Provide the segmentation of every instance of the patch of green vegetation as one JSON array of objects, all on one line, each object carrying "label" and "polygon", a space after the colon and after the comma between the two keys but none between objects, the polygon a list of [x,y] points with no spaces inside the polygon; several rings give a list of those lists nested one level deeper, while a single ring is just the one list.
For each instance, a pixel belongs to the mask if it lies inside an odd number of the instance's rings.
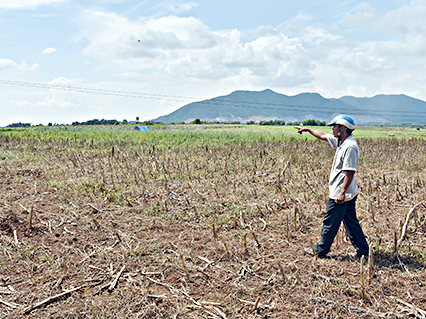
[{"label": "patch of green vegetation", "polygon": [[221,226],[228,225],[230,222],[229,218],[225,217],[220,217],[216,216],[215,220],[215,224]]},{"label": "patch of green vegetation", "polygon": [[45,261],[54,261],[54,256],[49,256],[47,255],[43,257],[42,260]]},{"label": "patch of green vegetation", "polygon": [[414,251],[410,249],[407,254],[407,257],[417,262],[426,262],[426,252],[420,251]]},{"label": "patch of green vegetation", "polygon": [[18,253],[22,258],[30,260],[31,259],[34,257],[35,252],[39,250],[40,248],[40,246],[35,246],[29,251],[22,249],[18,250]]}]

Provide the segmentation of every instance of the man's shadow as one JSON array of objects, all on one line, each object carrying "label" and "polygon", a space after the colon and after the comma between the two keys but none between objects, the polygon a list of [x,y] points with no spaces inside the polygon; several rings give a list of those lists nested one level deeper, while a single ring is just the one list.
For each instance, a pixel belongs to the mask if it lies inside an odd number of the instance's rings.
[{"label": "man's shadow", "polygon": [[[373,254],[374,267],[378,269],[385,268],[394,270],[398,270],[402,272],[417,271],[423,271],[426,267],[426,261],[423,261],[422,258],[413,256],[402,256],[395,253],[385,252],[379,251],[375,251]],[[342,255],[337,255],[329,257],[332,259],[336,259],[337,260],[359,262],[360,258],[352,258],[348,256]],[[368,257],[364,259],[366,264],[368,261]]]}]

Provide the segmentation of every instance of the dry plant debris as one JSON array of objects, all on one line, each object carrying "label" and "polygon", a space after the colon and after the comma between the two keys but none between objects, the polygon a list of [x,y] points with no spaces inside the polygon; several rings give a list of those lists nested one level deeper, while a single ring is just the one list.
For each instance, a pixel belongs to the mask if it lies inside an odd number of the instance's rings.
[{"label": "dry plant debris", "polygon": [[426,318],[426,245],[425,202],[426,184],[425,164],[426,142],[417,139],[405,140],[388,139],[359,141],[362,156],[357,178],[362,194],[358,199],[358,215],[375,256],[362,267],[369,279],[361,282],[360,261],[346,256],[352,249],[342,226],[329,258],[320,259],[303,255],[303,248],[318,240],[327,196],[327,180],[333,152],[325,142],[295,140],[242,142],[225,141],[221,143],[196,139],[167,144],[137,139],[131,135],[113,140],[95,140],[82,136],[59,137],[0,133],[0,152],[6,156],[0,161],[1,258],[0,263],[0,318],[367,318]]}]

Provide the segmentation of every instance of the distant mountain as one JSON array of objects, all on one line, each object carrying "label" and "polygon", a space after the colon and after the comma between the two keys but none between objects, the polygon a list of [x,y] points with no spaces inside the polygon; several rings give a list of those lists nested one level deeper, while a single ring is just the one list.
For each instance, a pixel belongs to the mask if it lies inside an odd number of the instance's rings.
[{"label": "distant mountain", "polygon": [[330,120],[335,115],[339,113],[346,113],[352,115],[356,122],[365,124],[372,123],[378,124],[387,122],[396,123],[410,122],[415,123],[426,123],[426,102],[403,95],[379,95],[369,98],[359,98],[347,96],[337,99],[327,99],[316,93],[304,93],[293,96],[289,96],[267,89],[259,92],[253,91],[236,91],[226,96],[217,97],[212,99],[188,104],[169,114],[158,118],[152,121],[168,123],[189,122],[197,118],[203,121],[238,121],[242,122],[268,120],[301,121],[307,119],[314,119],[324,121]]},{"label": "distant mountain", "polygon": [[341,97],[340,100],[357,107],[361,112],[359,117],[364,118],[364,122],[368,123],[368,117],[374,118],[375,117],[382,118],[383,122],[400,123],[410,122],[413,123],[426,123],[426,102],[421,100],[417,99],[401,94],[402,95],[379,95],[369,98],[359,98],[348,96]]}]

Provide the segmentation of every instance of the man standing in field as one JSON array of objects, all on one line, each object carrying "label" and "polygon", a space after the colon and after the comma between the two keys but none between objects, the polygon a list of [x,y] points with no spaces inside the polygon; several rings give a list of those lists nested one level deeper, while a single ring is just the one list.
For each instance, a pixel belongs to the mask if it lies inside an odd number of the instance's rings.
[{"label": "man standing in field", "polygon": [[321,234],[321,238],[314,248],[307,248],[303,251],[311,256],[325,257],[329,251],[342,221],[353,246],[354,246],[357,252],[348,254],[351,258],[363,255],[368,256],[369,248],[363,232],[356,215],[356,201],[358,193],[358,186],[355,179],[355,174],[359,160],[359,150],[358,145],[353,137],[352,132],[355,128],[355,123],[351,116],[340,114],[326,125],[333,127],[333,134],[329,134],[306,127],[295,127],[299,134],[306,132],[321,140],[328,141],[331,146],[337,148],[329,178],[329,190],[330,194],[327,203],[327,210],[325,214]]}]

